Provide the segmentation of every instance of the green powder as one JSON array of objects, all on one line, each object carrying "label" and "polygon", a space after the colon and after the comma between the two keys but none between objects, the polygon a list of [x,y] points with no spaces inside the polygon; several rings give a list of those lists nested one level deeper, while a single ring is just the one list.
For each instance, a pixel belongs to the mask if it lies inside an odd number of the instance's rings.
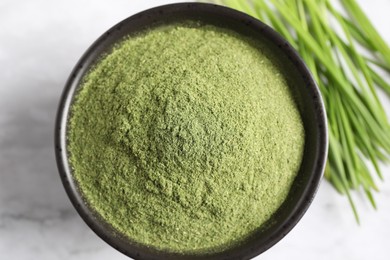
[{"label": "green powder", "polygon": [[234,32],[208,25],[189,22],[155,28],[138,35],[127,38],[115,47],[96,64],[86,76],[72,106],[68,137],[68,147],[74,175],[87,203],[107,222],[132,241],[154,248],[180,253],[211,252],[220,251],[239,243],[258,230],[282,204],[300,167],[304,144],[304,130],[298,109],[290,90],[288,78],[281,72],[277,54],[261,42],[256,42]]}]

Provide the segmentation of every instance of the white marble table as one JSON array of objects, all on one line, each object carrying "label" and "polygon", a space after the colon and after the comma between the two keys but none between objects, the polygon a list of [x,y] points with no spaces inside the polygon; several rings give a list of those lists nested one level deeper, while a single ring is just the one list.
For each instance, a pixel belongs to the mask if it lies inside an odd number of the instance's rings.
[{"label": "white marble table", "polygon": [[[129,0],[106,1],[100,0],[89,1],[73,0],[61,1],[45,0],[0,0],[0,259],[9,260],[58,260],[62,259],[77,260],[101,259],[122,260],[127,258],[100,240],[84,223],[73,208],[64,191],[57,172],[53,150],[53,125],[57,103],[65,81],[73,66],[84,51],[100,34],[114,24],[128,16],[143,9],[172,1],[155,0],[151,1]],[[299,224],[284,240],[262,255],[261,259],[281,259],[386,260],[390,258],[390,167],[384,169],[386,183],[380,183],[381,193],[376,195],[379,210],[375,212],[364,199],[357,198],[361,215],[362,223],[360,227],[356,225],[346,199],[335,193],[328,183],[323,182],[312,206]],[[362,5],[390,44],[390,0],[377,0],[365,1],[361,0]],[[387,108],[390,112],[390,103],[387,98]]]}]

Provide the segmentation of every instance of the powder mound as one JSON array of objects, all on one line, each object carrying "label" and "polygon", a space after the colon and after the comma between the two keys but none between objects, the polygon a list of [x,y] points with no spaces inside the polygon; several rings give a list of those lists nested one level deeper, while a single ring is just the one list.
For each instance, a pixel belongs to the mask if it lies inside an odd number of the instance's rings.
[{"label": "powder mound", "polygon": [[158,249],[182,253],[219,251],[242,241],[262,226],[282,204],[288,193],[300,166],[304,143],[304,132],[300,116],[288,85],[288,80],[279,69],[277,56],[264,44],[253,41],[230,31],[212,26],[193,23],[184,23],[156,28],[139,35],[128,38],[116,46],[94,66],[86,76],[73,104],[69,128],[69,145],[70,159],[74,174],[87,203],[105,220],[120,232],[134,241]]}]

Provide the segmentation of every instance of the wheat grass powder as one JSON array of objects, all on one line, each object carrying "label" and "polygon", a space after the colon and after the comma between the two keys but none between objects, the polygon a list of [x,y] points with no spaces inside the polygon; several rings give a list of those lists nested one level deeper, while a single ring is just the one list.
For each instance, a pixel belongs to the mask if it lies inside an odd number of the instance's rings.
[{"label": "wheat grass powder", "polygon": [[84,77],[72,105],[68,128],[68,149],[73,175],[86,202],[99,216],[116,230],[134,242],[156,249],[179,253],[218,252],[241,242],[260,229],[283,203],[299,170],[304,146],[304,127],[291,88],[288,76],[281,71],[281,63],[276,52],[269,49],[266,44],[251,39],[229,30],[196,22],[185,22],[153,28],[126,38],[117,44],[94,65]]}]

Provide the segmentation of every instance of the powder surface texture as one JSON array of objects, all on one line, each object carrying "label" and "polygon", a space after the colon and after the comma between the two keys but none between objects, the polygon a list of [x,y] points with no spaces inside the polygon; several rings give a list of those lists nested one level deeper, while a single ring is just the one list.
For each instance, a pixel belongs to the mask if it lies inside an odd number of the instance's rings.
[{"label": "powder surface texture", "polygon": [[73,102],[68,128],[68,149],[74,176],[87,204],[115,229],[133,241],[156,249],[182,253],[207,252],[220,251],[239,243],[258,230],[283,203],[299,170],[304,146],[304,131],[302,121],[289,86],[288,78],[279,69],[277,54],[260,42],[255,42],[234,32],[209,25],[202,25],[195,22],[162,26],[125,39],[99,60],[84,78],[82,85]]}]

